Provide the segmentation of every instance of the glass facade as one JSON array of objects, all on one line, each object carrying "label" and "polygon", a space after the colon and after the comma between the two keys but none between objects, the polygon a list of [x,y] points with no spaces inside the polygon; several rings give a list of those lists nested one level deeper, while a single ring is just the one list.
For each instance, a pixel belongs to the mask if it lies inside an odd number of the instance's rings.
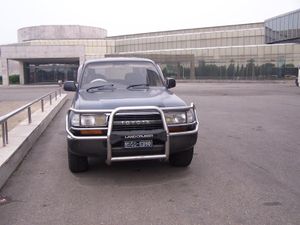
[{"label": "glass facade", "polygon": [[79,64],[78,63],[70,64],[41,64],[25,63],[24,66],[24,78],[25,84],[40,83],[57,83],[59,79],[63,81],[68,80],[76,80],[77,76],[77,72]]},{"label": "glass facade", "polygon": [[[150,58],[160,64],[165,75],[175,77],[179,79],[244,79],[248,80],[261,79],[281,79],[288,76],[297,74],[297,66],[300,61],[300,45],[295,43],[277,44],[263,44],[264,36],[264,29],[254,29],[244,29],[241,31],[230,31],[230,34],[235,33],[235,36],[229,36],[228,32],[220,35],[219,40],[206,40],[206,46],[200,47],[194,47],[191,42],[197,43],[201,46],[202,39],[198,39],[192,40],[186,39],[185,48],[182,41],[171,43],[167,41],[165,43],[155,43],[148,42],[144,44],[138,38],[133,42],[124,39],[121,43],[128,43],[125,47],[128,51],[121,52],[119,42],[116,43],[116,50],[120,50],[114,56],[134,56]],[[162,37],[152,37],[152,40],[158,39],[162,39]],[[243,37],[238,37],[243,33]],[[169,37],[164,37],[166,41]]]},{"label": "glass facade", "polygon": [[238,46],[193,49],[179,49],[141,52],[137,53],[108,55],[106,56],[132,56],[150,58],[157,62],[161,67],[165,76],[170,76],[179,79],[218,79],[251,80],[274,79],[280,79],[291,76],[297,75],[297,66],[300,61],[300,45],[296,44],[279,44],[265,45]]},{"label": "glass facade", "polygon": [[260,28],[246,28],[237,30],[211,31],[200,32],[198,33],[193,32],[189,33],[169,34],[149,37],[145,37],[137,38],[132,37],[128,39],[124,39],[116,40],[116,52],[120,53],[124,52],[126,53],[130,52],[149,51],[157,50],[174,49],[187,49],[204,48],[211,47],[232,46],[249,45],[253,45],[264,44],[264,29],[262,25]]},{"label": "glass facade", "polygon": [[[157,62],[161,67],[165,75],[174,77],[180,79],[237,79],[253,80],[262,79],[280,79],[297,75],[297,67],[300,63],[300,47],[299,43],[300,10],[299,10],[268,20],[264,23],[246,24],[231,26],[189,29],[185,30],[169,31],[131,35],[127,35],[115,37],[115,53],[106,56],[133,56],[150,58]],[[278,42],[287,42],[282,44]],[[266,43],[275,43],[270,45]]]},{"label": "glass facade", "polygon": [[[41,40],[31,40],[17,45],[1,46],[2,55],[9,60],[16,60],[24,64],[24,83],[52,83],[61,80],[75,80],[79,62],[72,62],[78,60],[81,64],[86,60],[114,56],[130,56],[143,57],[152,59],[160,65],[165,75],[181,79],[243,79],[247,80],[264,79],[281,79],[297,75],[297,67],[300,63],[300,9],[295,11],[266,20],[266,22],[213,27],[164,31],[108,37],[104,39],[83,39],[61,40],[57,39]],[[46,62],[52,59],[57,63]],[[2,73],[8,73],[6,67]],[[44,63],[36,63],[38,61]]]},{"label": "glass facade", "polygon": [[300,43],[300,9],[286,14],[272,18],[265,21],[265,41],[266,43],[270,43],[289,42]]}]

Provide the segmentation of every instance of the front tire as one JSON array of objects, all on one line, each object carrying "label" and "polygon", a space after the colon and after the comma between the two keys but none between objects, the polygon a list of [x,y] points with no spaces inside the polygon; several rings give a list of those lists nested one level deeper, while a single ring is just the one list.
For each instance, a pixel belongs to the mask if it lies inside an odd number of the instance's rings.
[{"label": "front tire", "polygon": [[181,167],[185,167],[189,166],[193,158],[193,154],[194,150],[195,149],[191,148],[190,149],[186,151],[180,152],[173,154],[171,154],[169,158],[169,162],[172,166]]},{"label": "front tire", "polygon": [[83,172],[88,170],[88,158],[84,156],[79,156],[74,154],[69,151],[68,152],[68,160],[69,168],[72,173],[76,173]]}]

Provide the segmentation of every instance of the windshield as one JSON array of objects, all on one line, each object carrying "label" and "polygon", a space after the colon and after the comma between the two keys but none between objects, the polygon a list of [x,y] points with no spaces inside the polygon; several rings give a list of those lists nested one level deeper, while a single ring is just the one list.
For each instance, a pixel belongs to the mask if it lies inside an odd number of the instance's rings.
[{"label": "windshield", "polygon": [[115,62],[97,62],[88,64],[85,68],[82,79],[81,86],[83,88],[90,88],[94,86],[109,84],[113,84],[115,88],[121,87],[128,88],[141,88],[157,86],[164,86],[161,78],[157,71],[156,67],[150,62],[118,61]]}]

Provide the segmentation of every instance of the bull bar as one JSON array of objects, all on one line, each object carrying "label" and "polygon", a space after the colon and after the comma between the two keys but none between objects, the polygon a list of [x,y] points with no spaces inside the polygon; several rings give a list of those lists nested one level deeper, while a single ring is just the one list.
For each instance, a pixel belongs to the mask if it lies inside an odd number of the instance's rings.
[{"label": "bull bar", "polygon": [[[154,106],[125,107],[119,107],[115,109],[111,110],[80,110],[72,108],[69,109],[66,118],[66,131],[69,138],[77,140],[89,140],[94,139],[103,140],[107,140],[107,155],[106,162],[109,166],[112,162],[123,161],[138,160],[157,159],[161,159],[168,160],[170,152],[170,136],[183,135],[192,134],[198,132],[198,128],[199,124],[196,110],[195,106],[192,102],[190,106],[172,107],[164,107],[162,108]],[[166,133],[165,151],[164,154],[150,155],[128,156],[116,157],[112,157],[112,145],[110,140],[113,128],[114,117],[117,113],[127,111],[125,112],[132,111],[148,111],[154,111],[158,112],[161,116],[164,130]],[[85,129],[94,129],[107,130],[107,135],[99,136],[75,136],[70,130],[69,120],[69,116],[70,112],[81,113],[105,113],[109,114],[108,127],[98,128],[100,127],[94,128],[82,128]],[[169,133],[168,126],[165,118],[164,111],[180,111],[189,110],[191,109],[194,111],[196,126],[194,130],[188,131],[179,132],[175,132]]]}]

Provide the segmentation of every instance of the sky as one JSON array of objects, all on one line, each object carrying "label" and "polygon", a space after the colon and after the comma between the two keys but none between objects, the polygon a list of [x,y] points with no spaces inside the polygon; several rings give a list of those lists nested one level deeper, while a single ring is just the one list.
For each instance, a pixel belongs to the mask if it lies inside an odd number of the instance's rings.
[{"label": "sky", "polygon": [[86,0],[82,1],[70,0],[0,0],[1,9],[0,18],[0,44],[17,43],[17,30],[23,27],[41,25],[84,25],[100,27],[107,30],[108,36],[137,33],[203,27],[225,25],[257,22],[261,22],[268,18],[300,8],[300,0],[211,0],[186,0],[182,1],[172,0],[97,0]]}]

